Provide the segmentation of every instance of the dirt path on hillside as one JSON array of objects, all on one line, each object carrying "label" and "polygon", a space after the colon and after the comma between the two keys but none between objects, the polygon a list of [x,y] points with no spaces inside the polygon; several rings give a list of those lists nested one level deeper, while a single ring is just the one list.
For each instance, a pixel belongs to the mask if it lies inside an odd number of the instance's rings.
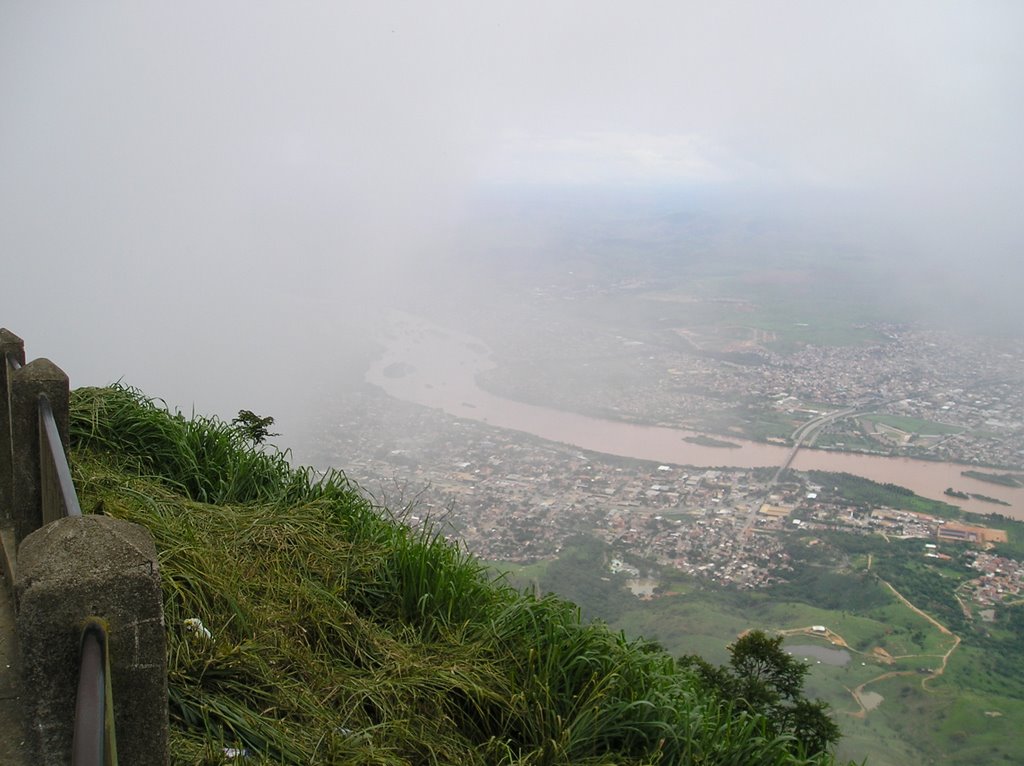
[{"label": "dirt path on hillside", "polygon": [[935,626],[940,632],[953,637],[953,644],[942,657],[941,665],[928,676],[922,679],[921,683],[922,689],[928,691],[928,683],[944,673],[948,665],[949,658],[961,643],[961,638],[928,614],[914,605],[885,580],[878,578],[880,582],[890,589],[897,598],[909,608]]},{"label": "dirt path on hillside", "polygon": [[[889,583],[878,577],[880,582],[890,590],[900,602],[934,626],[943,634],[952,637],[953,642],[949,649],[942,655],[923,654],[890,656],[890,660],[899,660],[921,658],[941,658],[940,666],[920,681],[923,690],[930,691],[927,683],[944,674],[948,665],[950,657],[961,643],[961,638],[931,616],[912,603]],[[871,699],[865,704],[865,687],[897,676],[916,676],[919,672],[911,670],[897,671],[886,672],[866,681],[853,688],[843,686],[851,695],[858,707],[857,711],[843,711],[846,715],[862,719],[881,702],[880,694],[877,700]],[[839,646],[858,655],[869,655],[878,660],[878,655],[874,652],[862,652],[850,646],[841,635],[826,628],[825,632],[815,631],[812,626],[803,627],[780,631],[784,636],[805,635],[821,638],[826,638],[835,646]],[[870,568],[871,559],[869,554],[868,564]]]}]

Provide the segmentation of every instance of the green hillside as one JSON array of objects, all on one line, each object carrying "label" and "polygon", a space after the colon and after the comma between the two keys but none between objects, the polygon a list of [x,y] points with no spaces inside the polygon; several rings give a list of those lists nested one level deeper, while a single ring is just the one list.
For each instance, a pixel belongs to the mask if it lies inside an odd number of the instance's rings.
[{"label": "green hillside", "polygon": [[553,597],[532,598],[490,578],[482,564],[429,529],[411,529],[386,509],[373,506],[338,473],[324,477],[290,467],[285,454],[251,445],[240,430],[214,418],[185,419],[128,388],[75,390],[72,399],[72,465],[84,510],[134,521],[151,529],[160,557],[168,632],[172,760],[176,763],[239,763],[227,749],[248,751],[244,763],[334,764],[832,764],[829,754],[805,755],[801,743],[733,700],[720,700],[698,676],[648,641],[629,641],[598,623],[582,623],[575,605]]}]

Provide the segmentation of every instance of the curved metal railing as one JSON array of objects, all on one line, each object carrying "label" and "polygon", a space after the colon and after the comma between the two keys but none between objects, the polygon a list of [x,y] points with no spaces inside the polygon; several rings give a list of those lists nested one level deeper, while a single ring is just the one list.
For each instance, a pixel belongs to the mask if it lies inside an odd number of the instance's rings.
[{"label": "curved metal railing", "polygon": [[[81,516],[82,514],[61,438],[50,403],[45,395],[40,395],[38,402],[40,423],[40,463],[43,519],[44,524],[65,516]],[[48,452],[49,459],[45,459]]]},{"label": "curved metal railing", "polygon": [[100,618],[90,617],[86,621],[81,640],[81,661],[76,703],[71,765],[76,766],[116,766],[117,758],[106,626]]},{"label": "curved metal railing", "polygon": [[[108,633],[105,622],[100,617],[88,617],[85,622],[81,637],[79,673],[73,730],[72,766],[116,766],[117,760],[113,704],[111,685]],[[43,525],[67,516],[81,516],[82,512],[72,478],[63,441],[50,400],[43,392],[37,398],[39,436],[38,473],[41,513],[41,521]],[[22,369],[23,365],[17,355],[7,352],[2,362],[7,368],[4,378],[10,386],[11,375]],[[5,412],[10,413],[10,389],[0,392],[7,404]],[[7,433],[5,449],[10,449],[11,434]]]}]

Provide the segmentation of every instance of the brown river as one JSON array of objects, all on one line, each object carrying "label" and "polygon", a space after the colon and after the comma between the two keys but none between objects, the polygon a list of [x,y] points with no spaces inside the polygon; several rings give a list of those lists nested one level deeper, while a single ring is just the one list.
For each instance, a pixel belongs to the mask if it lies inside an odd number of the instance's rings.
[{"label": "brown river", "polygon": [[[476,374],[495,366],[484,343],[469,335],[442,328],[413,315],[398,314],[384,340],[386,351],[369,368],[365,378],[395,398],[439,409],[453,415],[598,452],[682,465],[751,467],[783,465],[791,448],[727,437],[741,448],[707,447],[682,440],[696,432],[667,427],[637,425],[518,402],[489,393],[476,384]],[[998,512],[1024,521],[1024,488],[1012,488],[960,476],[967,465],[811,449],[800,449],[793,463],[793,469],[849,472],[875,481],[896,483],[928,498],[951,500],[942,493],[948,487],[998,498],[1012,505],[1004,506],[976,500],[955,500],[955,504],[978,513]]]}]

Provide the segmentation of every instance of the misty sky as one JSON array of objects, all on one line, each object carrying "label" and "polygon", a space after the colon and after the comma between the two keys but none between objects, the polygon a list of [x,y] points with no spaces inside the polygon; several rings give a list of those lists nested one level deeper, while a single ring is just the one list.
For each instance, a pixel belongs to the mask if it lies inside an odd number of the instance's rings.
[{"label": "misty sky", "polygon": [[1021,294],[1024,184],[1024,3],[1017,2],[537,2],[51,2],[0,0],[0,236],[5,292],[0,322],[26,339],[30,357],[48,355],[69,372],[74,385],[107,383],[120,377],[184,406],[230,412],[281,406],[284,388],[343,364],[346,331],[358,326],[363,306],[402,292],[404,280],[452,242],[481,188],[498,185],[634,188],[655,185],[773,198],[861,199],[865,220],[899,226],[903,243],[894,256],[955,282],[976,269],[1005,301]]}]

